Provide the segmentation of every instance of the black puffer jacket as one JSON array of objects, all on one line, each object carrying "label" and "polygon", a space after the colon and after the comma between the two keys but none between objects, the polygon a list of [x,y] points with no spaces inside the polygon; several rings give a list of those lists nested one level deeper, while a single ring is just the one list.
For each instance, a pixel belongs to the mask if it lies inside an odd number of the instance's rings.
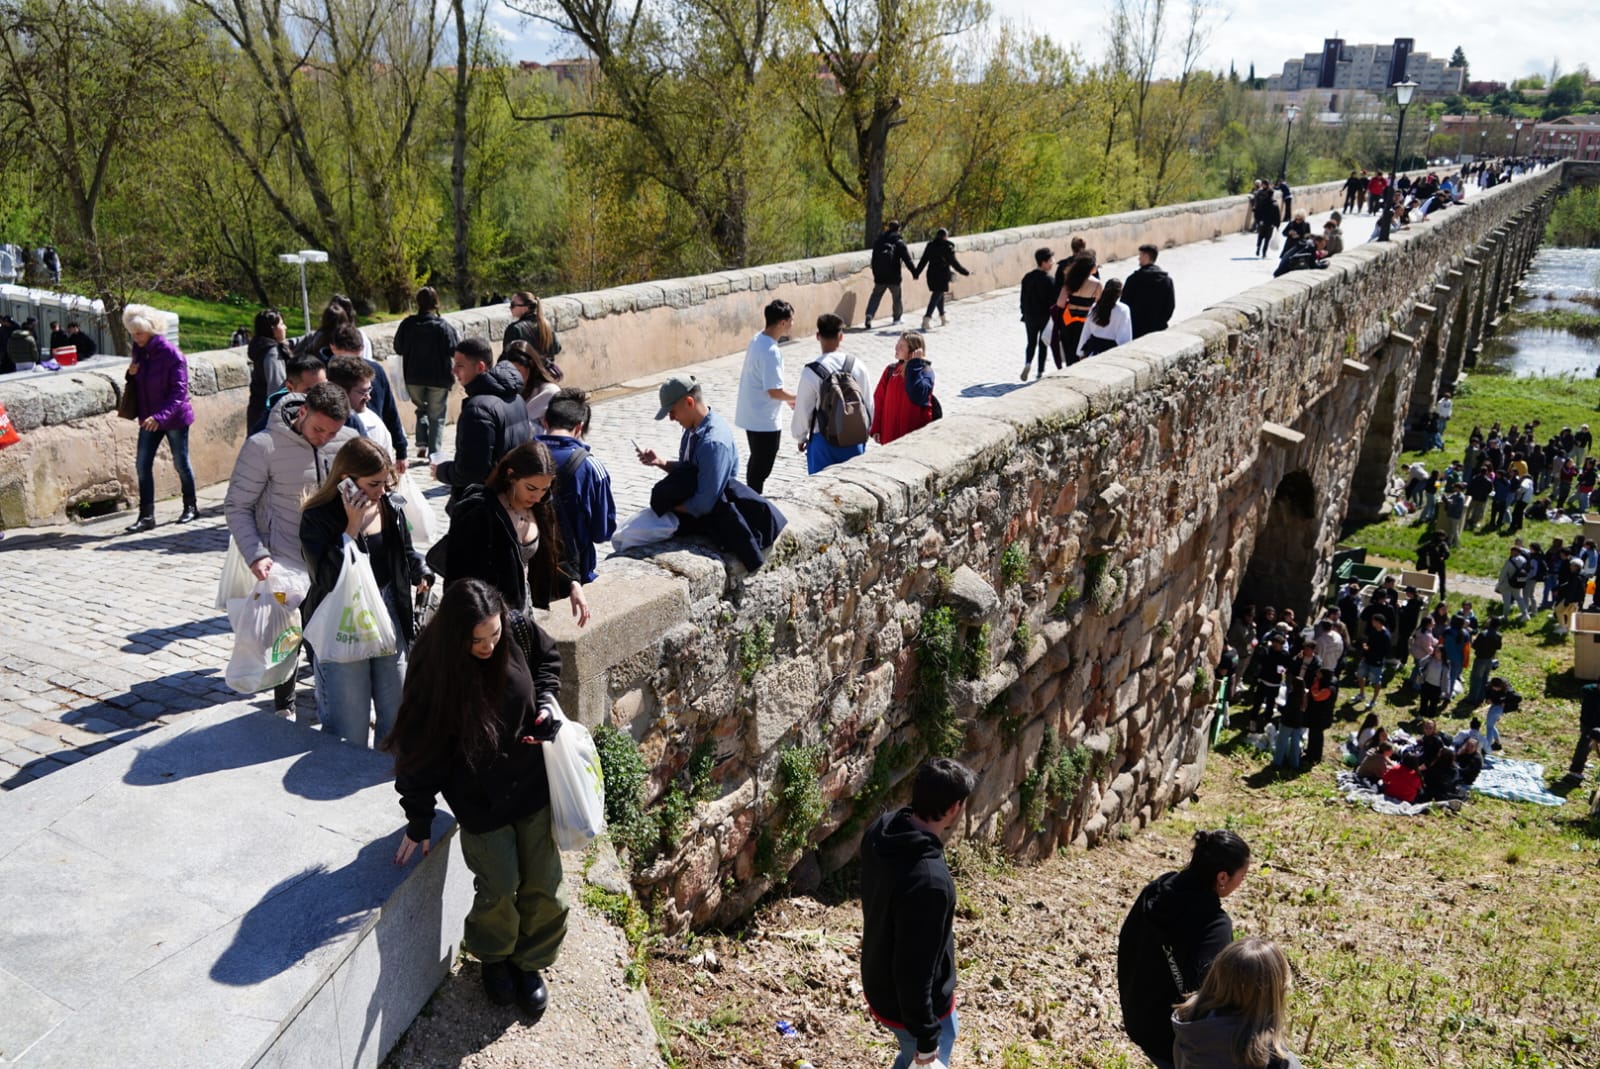
[{"label": "black puffer jacket", "polygon": [[537,316],[530,314],[514,321],[507,326],[503,339],[502,351],[512,343],[519,340],[525,342],[544,355],[553,358],[561,353],[562,348],[554,327],[550,327],[550,342],[549,351],[545,352],[539,343]]},{"label": "black puffer jacket", "polygon": [[909,251],[900,231],[885,230],[874,242],[871,258],[871,269],[875,285],[899,285],[903,282],[902,265],[916,277],[917,271],[910,258]]},{"label": "black puffer jacket", "polygon": [[473,379],[465,388],[466,397],[458,419],[454,459],[438,464],[438,479],[450,485],[452,507],[466,487],[483,483],[500,457],[533,437],[533,431],[526,405],[520,394],[523,382],[519,371],[512,364],[500,363]]},{"label": "black puffer jacket", "polygon": [[401,356],[404,378],[407,385],[450,388],[454,382],[451,367],[452,354],[459,338],[455,327],[435,312],[413,314],[402,320],[394,337],[394,351]]},{"label": "black puffer jacket", "polygon": [[523,567],[513,523],[496,495],[479,485],[465,488],[452,508],[449,535],[445,541],[446,557],[442,566],[449,584],[470,578],[479,579],[496,588],[510,606],[548,609],[552,599],[567,596],[573,580],[559,572],[553,577],[542,574],[539,557],[527,568]]},{"label": "black puffer jacket", "polygon": [[[1131,909],[1119,935],[1117,970],[1119,993],[1125,1028],[1130,1038],[1148,1054],[1168,1062],[1173,1054],[1172,1006],[1199,987],[1214,958],[1232,941],[1232,923],[1217,894],[1187,870],[1166,873],[1146,886]],[[1181,974],[1182,983],[1174,976],[1174,970]]]}]

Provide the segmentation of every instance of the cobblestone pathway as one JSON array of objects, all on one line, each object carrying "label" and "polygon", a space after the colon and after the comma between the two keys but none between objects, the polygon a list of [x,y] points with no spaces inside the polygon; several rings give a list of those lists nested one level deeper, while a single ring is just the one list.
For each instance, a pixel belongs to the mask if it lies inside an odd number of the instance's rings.
[{"label": "cobblestone pathway", "polygon": [[[239,698],[221,680],[232,644],[226,616],[211,606],[228,536],[220,514],[221,484],[201,490],[202,521],[182,528],[170,523],[180,509],[176,501],[158,504],[156,530],[134,537],[121,534],[127,515],[88,525],[13,531],[0,544],[0,788],[14,788],[184,713]],[[938,394],[946,411],[954,413],[1028,387],[1018,379],[1023,345],[1015,288],[951,301],[948,326],[931,330],[927,345],[938,376]],[[620,517],[643,507],[658,473],[637,463],[630,441],[675,456],[679,429],[653,420],[660,376],[624,383],[596,407],[590,442],[610,471]],[[1164,251],[1160,263],[1176,280],[1178,321],[1217,301],[1268,280],[1275,262],[1252,257],[1252,236],[1236,235]],[[892,356],[899,332],[919,325],[923,284],[907,282],[905,322],[895,327],[881,317],[874,332],[852,331],[845,348],[868,366],[873,382]],[[731,418],[743,352],[692,365],[714,408]],[[805,473],[803,461],[788,438],[766,489],[777,500]],[[790,389],[817,350],[807,328],[797,323],[797,339],[783,346]],[[425,492],[442,518],[444,491],[421,471]],[[1346,241],[1352,246],[1365,239],[1368,222],[1361,218],[1348,221]],[[1125,260],[1105,265],[1104,277],[1123,277],[1137,265]],[[300,691],[301,720],[314,720],[308,683]],[[746,450],[740,434],[741,476]]]}]

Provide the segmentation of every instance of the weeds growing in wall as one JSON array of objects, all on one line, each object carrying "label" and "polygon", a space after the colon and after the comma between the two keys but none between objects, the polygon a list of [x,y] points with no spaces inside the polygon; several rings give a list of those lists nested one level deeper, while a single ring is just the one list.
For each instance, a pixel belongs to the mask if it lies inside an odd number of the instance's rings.
[{"label": "weeds growing in wall", "polygon": [[803,850],[809,845],[811,834],[826,811],[820,788],[819,777],[827,750],[820,744],[788,748],[780,754],[776,779],[777,797],[777,818],[775,826],[764,827],[757,844],[755,861],[758,869],[773,879],[780,878]]},{"label": "weeds growing in wall", "polygon": [[761,621],[740,637],[739,648],[740,677],[743,683],[749,684],[770,659],[773,645],[774,631],[773,625],[768,621]]},{"label": "weeds growing in wall", "polygon": [[923,614],[916,639],[917,677],[911,705],[913,717],[928,754],[932,756],[946,756],[956,753],[963,736],[956,723],[948,683],[965,659],[965,651],[958,648],[956,616],[949,606],[940,605],[927,609]]},{"label": "weeds growing in wall", "polygon": [[643,869],[664,850],[675,850],[693,814],[694,804],[714,799],[716,789],[711,776],[716,753],[708,740],[693,751],[686,769],[688,784],[673,783],[654,810],[646,810],[643,798],[649,771],[630,736],[604,724],[593,733],[605,780],[607,826],[613,844],[625,854],[635,873]]},{"label": "weeds growing in wall", "polygon": [[1011,542],[1003,552],[1000,563],[1000,576],[1005,583],[1014,585],[1022,582],[1026,579],[1028,571],[1028,558],[1027,549],[1020,540]]},{"label": "weeds growing in wall", "polygon": [[1022,814],[1029,830],[1036,833],[1044,831],[1046,813],[1052,803],[1058,804],[1075,799],[1082,784],[1092,765],[1091,752],[1083,747],[1063,748],[1055,730],[1046,726],[1034,766],[1025,777],[1019,791]]}]

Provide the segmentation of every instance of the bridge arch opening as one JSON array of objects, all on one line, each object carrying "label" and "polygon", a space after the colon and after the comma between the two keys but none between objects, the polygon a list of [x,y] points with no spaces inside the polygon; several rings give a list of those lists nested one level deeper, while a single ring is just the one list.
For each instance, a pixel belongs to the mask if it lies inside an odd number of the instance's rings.
[{"label": "bridge arch opening", "polygon": [[1370,523],[1383,516],[1386,505],[1386,494],[1396,453],[1397,377],[1393,371],[1383,379],[1362,443],[1352,480],[1343,526],[1347,530]]},{"label": "bridge arch opening", "polygon": [[1252,555],[1239,589],[1237,605],[1272,606],[1277,609],[1293,608],[1298,619],[1305,620],[1316,605],[1315,579],[1319,561],[1318,543],[1321,511],[1318,505],[1318,492],[1309,472],[1297,470],[1284,475],[1275,489],[1270,506],[1255,539]]}]

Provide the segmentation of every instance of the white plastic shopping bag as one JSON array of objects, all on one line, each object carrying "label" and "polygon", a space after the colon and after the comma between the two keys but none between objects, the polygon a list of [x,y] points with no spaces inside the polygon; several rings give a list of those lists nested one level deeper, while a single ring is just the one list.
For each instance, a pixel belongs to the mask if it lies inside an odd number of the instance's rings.
[{"label": "white plastic shopping bag", "polygon": [[338,581],[321,603],[305,626],[305,638],[318,658],[333,663],[353,662],[394,654],[397,649],[397,635],[366,555],[352,543],[344,545],[344,561]]},{"label": "white plastic shopping bag", "polygon": [[266,579],[258,582],[244,596],[229,601],[228,612],[234,635],[234,648],[224,676],[227,686],[240,693],[250,694],[275,687],[289,680],[295,670],[301,638],[299,607],[309,587],[309,578],[305,573],[276,563]]},{"label": "white plastic shopping bag", "polygon": [[589,732],[582,724],[568,720],[563,722],[553,741],[544,745],[554,835],[559,848],[566,850],[580,849],[605,831],[605,808],[603,775],[596,747]]},{"label": "white plastic shopping bag", "polygon": [[667,540],[676,535],[679,521],[676,513],[669,512],[662,517],[647,507],[625,520],[617,527],[612,539],[613,548],[623,550]]},{"label": "white plastic shopping bag", "polygon": [[214,606],[218,610],[226,612],[233,600],[247,597],[251,593],[256,581],[234,540],[230,537],[228,550],[223,564]]},{"label": "white plastic shopping bag", "polygon": [[1046,345],[1051,344],[1053,338],[1055,327],[1055,320],[1053,316],[1050,320],[1046,322],[1040,337],[1041,342]]},{"label": "white plastic shopping bag", "polygon": [[432,545],[438,536],[438,522],[432,510],[409,472],[400,476],[396,491],[404,503],[402,513],[409,530],[414,547],[420,550]]}]

